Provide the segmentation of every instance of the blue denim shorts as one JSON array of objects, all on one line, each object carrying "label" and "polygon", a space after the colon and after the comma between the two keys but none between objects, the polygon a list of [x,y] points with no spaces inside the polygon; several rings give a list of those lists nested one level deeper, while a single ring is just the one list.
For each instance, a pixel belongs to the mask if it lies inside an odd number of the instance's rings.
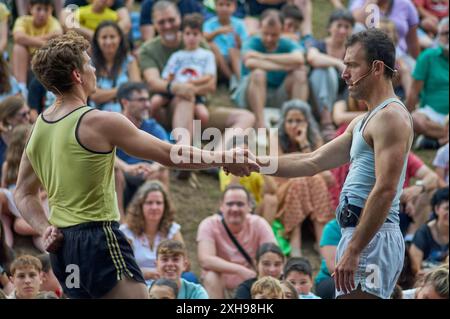
[{"label": "blue denim shorts", "polygon": [[[375,235],[370,242],[360,254],[359,265],[355,275],[355,287],[360,287],[362,291],[369,293],[383,299],[389,299],[392,293],[403,268],[405,251],[405,243],[399,226],[395,223],[384,223]],[[342,236],[337,248],[336,257],[336,264],[341,259],[352,238],[355,228],[353,227],[342,228]],[[340,291],[336,291],[336,297],[345,294]]]}]

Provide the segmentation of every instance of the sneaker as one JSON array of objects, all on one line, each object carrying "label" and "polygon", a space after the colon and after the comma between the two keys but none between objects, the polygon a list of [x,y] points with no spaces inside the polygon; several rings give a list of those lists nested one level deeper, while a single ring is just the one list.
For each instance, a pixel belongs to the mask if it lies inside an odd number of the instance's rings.
[{"label": "sneaker", "polygon": [[191,171],[187,170],[179,170],[177,171],[176,172],[176,178],[179,180],[187,180],[189,179],[191,175]]},{"label": "sneaker", "polygon": [[434,150],[439,149],[440,146],[438,140],[424,136],[425,135],[419,135],[414,144],[414,149],[417,150],[426,149],[430,150]]}]

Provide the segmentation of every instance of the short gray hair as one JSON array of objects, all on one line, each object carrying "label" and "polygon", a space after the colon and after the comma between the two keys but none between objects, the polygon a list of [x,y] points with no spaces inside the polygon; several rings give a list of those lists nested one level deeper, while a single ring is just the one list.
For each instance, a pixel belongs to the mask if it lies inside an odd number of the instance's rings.
[{"label": "short gray hair", "polygon": [[174,1],[161,0],[154,3],[154,4],[152,8],[152,17],[154,16],[155,12],[163,11],[168,9],[169,8],[173,8],[179,16],[180,14],[180,12],[177,6]]}]

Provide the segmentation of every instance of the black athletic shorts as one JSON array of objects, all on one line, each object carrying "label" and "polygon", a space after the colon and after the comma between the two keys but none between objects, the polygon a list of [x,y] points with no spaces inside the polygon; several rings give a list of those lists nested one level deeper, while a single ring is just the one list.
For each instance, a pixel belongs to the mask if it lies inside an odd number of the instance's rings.
[{"label": "black athletic shorts", "polygon": [[132,248],[124,235],[119,229],[119,223],[110,221],[106,222],[91,222],[60,229],[64,236],[64,241],[60,249],[54,254],[50,254],[52,267],[55,274],[67,296],[72,299],[100,298],[114,288],[118,281],[126,276],[140,282],[145,283],[143,276],[135,260]]}]

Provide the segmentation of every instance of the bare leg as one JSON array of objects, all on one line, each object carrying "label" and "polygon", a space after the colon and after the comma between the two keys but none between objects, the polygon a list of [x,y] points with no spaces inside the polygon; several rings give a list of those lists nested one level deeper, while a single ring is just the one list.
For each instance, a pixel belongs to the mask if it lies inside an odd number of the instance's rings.
[{"label": "bare leg", "polygon": [[194,111],[194,115],[195,119],[197,119],[201,121],[202,128],[203,126],[204,128],[207,124],[209,119],[209,112],[207,108],[204,104],[199,103],[195,105]]},{"label": "bare leg", "polygon": [[225,77],[226,79],[230,79],[232,75],[232,71],[229,66],[223,55],[221,53],[219,49],[216,44],[212,42],[208,42],[209,46],[210,46],[211,50],[214,54],[218,68],[219,73]]},{"label": "bare leg", "polygon": [[[176,97],[171,101],[171,107],[173,111],[172,114],[172,125],[173,129],[178,128],[183,128],[187,130],[189,134],[189,137],[184,137],[185,142],[187,140],[190,146],[192,140],[193,126],[194,112],[195,104],[191,101],[190,101]],[[176,136],[177,140],[177,144],[180,144],[184,142],[180,136]]]},{"label": "bare leg", "polygon": [[293,257],[298,257],[302,256],[301,247],[301,224],[300,224],[295,227],[290,236],[291,251],[290,256]]},{"label": "bare leg", "polygon": [[232,49],[229,50],[229,54],[232,72],[236,75],[237,79],[240,80],[241,78],[241,65],[240,56],[241,58],[240,50],[232,48]]},{"label": "bare leg", "polygon": [[101,299],[149,299],[147,288],[145,284],[136,281],[127,277],[118,282],[114,288],[104,295]]},{"label": "bare leg", "polygon": [[437,123],[430,120],[426,115],[416,112],[413,113],[414,128],[416,133],[424,135],[431,138],[439,139],[445,137],[446,132],[445,131],[445,127]]},{"label": "bare leg", "polygon": [[207,271],[203,279],[203,285],[208,293],[210,299],[223,299],[224,297],[224,289],[225,289],[223,281],[220,274],[216,272],[211,271]]},{"label": "bare leg", "polygon": [[307,72],[305,67],[301,67],[289,73],[285,80],[285,86],[290,99],[299,99],[303,101],[307,101],[309,96],[309,89]]},{"label": "bare leg", "polygon": [[251,72],[250,77],[250,81],[247,90],[246,94],[250,109],[254,114],[256,119],[255,128],[265,128],[264,117],[264,109],[266,101],[267,91],[267,86],[266,71],[260,69],[256,69]]},{"label": "bare leg", "polygon": [[413,217],[414,222],[409,225],[407,233],[409,234],[413,234],[417,231],[419,227],[426,223],[429,217],[429,212],[431,211],[431,207],[430,202],[432,196],[433,195],[428,192],[420,195],[419,196],[416,200],[414,204],[415,208],[415,214]]},{"label": "bare leg", "polygon": [[264,197],[262,205],[263,206],[262,211],[262,216],[268,221],[269,225],[273,225],[272,224],[275,219],[276,211],[277,213],[278,201],[277,196],[272,194],[264,194]]},{"label": "bare leg", "polygon": [[30,60],[30,56],[27,47],[17,44],[13,44],[12,62],[12,66],[13,74],[16,79],[19,83],[23,83],[26,84],[27,78],[28,67]]},{"label": "bare leg", "polygon": [[159,110],[168,104],[169,100],[169,99],[161,95],[157,94],[156,94],[151,98],[150,103],[150,109],[149,111],[151,116],[154,118],[159,111]]}]

